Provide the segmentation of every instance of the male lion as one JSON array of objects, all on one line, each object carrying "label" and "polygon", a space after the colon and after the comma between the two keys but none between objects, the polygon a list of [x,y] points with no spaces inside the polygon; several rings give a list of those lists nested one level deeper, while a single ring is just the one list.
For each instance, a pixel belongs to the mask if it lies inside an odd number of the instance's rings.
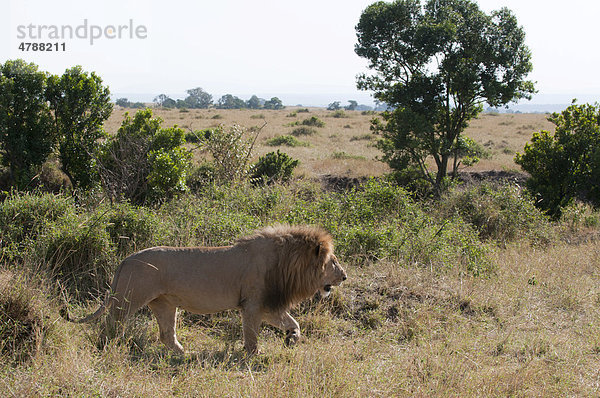
[{"label": "male lion", "polygon": [[257,352],[257,336],[263,320],[285,331],[287,344],[295,344],[301,335],[297,321],[287,312],[293,305],[320,291],[323,296],[329,295],[332,286],[341,284],[348,277],[334,254],[331,235],[319,228],[303,226],[285,226],[279,225],[258,230],[253,235],[239,239],[233,246],[181,248],[169,247],[155,247],[140,251],[126,258],[118,268],[104,302],[96,312],[76,322],[83,323],[95,320],[108,310],[107,323],[111,325],[126,318],[145,305],[149,306],[158,321],[161,341],[168,347],[179,353],[185,352],[176,337],[175,328],[178,307],[199,314],[213,313],[233,308],[241,308],[245,349],[250,354]]}]

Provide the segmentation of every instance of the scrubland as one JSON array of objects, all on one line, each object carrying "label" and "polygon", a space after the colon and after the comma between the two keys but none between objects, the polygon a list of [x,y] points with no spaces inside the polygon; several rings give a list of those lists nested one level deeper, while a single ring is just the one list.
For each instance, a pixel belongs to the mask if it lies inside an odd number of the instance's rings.
[{"label": "scrubland", "polygon": [[[491,182],[456,185],[440,199],[416,198],[383,177],[388,167],[374,159],[379,155],[369,131],[369,120],[377,115],[346,111],[343,118],[321,109],[289,108],[281,111],[157,110],[165,122],[194,130],[220,125],[265,126],[259,133],[255,157],[279,148],[302,162],[291,183],[256,187],[246,182],[227,187],[208,182],[195,184],[191,193],[149,208],[110,203],[97,193],[9,193],[0,206],[0,396],[414,396],[598,396],[600,388],[600,213],[581,203],[564,210],[561,220],[551,221],[534,207],[534,201],[514,182]],[[158,341],[157,325],[149,311],[140,311],[118,338],[101,345],[98,325],[68,324],[59,313],[65,306],[76,317],[96,308],[119,261],[134,251],[154,245],[225,245],[261,226],[277,223],[321,225],[330,231],[350,278],[326,299],[311,298],[292,311],[305,337],[296,348],[286,348],[280,331],[265,326],[259,338],[260,355],[248,359],[243,354],[240,316],[234,311],[202,316],[181,312],[177,335],[189,354],[174,356]],[[517,170],[512,159],[536,130],[552,128],[543,115],[485,114],[472,122],[467,133],[489,151],[489,156],[468,170]],[[293,135],[308,146],[272,147],[266,141],[288,134],[314,115],[326,124],[307,134]],[[335,191],[322,184],[323,176],[361,177],[362,184]],[[105,126],[110,133],[117,130],[124,110],[116,110]]]}]

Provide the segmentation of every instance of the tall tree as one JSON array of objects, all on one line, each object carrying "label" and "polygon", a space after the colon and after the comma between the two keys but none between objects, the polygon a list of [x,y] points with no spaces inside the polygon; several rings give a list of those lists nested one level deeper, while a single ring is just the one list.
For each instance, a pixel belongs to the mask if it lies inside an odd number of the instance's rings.
[{"label": "tall tree", "polygon": [[80,65],[66,70],[62,76],[51,76],[48,81],[47,97],[54,115],[55,131],[58,137],[58,148],[63,171],[75,186],[86,189],[98,182],[97,168],[95,163],[96,153],[99,147],[99,140],[104,137],[103,123],[111,114],[114,105],[110,102],[109,88],[102,84],[102,79],[92,71],[90,75],[82,70]]},{"label": "tall tree", "polygon": [[217,108],[222,109],[242,109],[246,107],[246,102],[236,96],[229,94],[224,94],[218,101]]},{"label": "tall tree", "polygon": [[212,95],[206,92],[202,88],[198,87],[191,89],[187,90],[188,97],[184,100],[187,107],[192,108],[208,108],[213,102]]},{"label": "tall tree", "polygon": [[47,76],[44,72],[38,71],[37,65],[19,59],[13,61],[9,60],[0,66],[0,157],[3,164],[8,167],[10,184],[20,187],[26,186],[50,153],[52,149],[54,139],[51,127],[51,115],[45,99],[45,92],[47,81]]},{"label": "tall tree", "polygon": [[263,107],[266,109],[272,109],[279,110],[284,108],[284,106],[281,100],[277,97],[272,97],[272,98],[264,103]]},{"label": "tall tree", "polygon": [[[524,80],[532,68],[530,51],[525,44],[525,33],[510,10],[504,8],[487,15],[471,0],[429,0],[422,6],[420,0],[398,0],[391,3],[379,2],[372,4],[364,11],[356,28],[358,40],[354,52],[369,60],[369,67],[376,73],[359,75],[357,83],[359,89],[373,91],[375,99],[389,105],[394,110],[384,113],[384,122],[375,123],[373,129],[382,136],[377,146],[384,152],[384,160],[393,168],[399,170],[415,170],[439,191],[447,175],[449,162],[453,159],[453,176],[457,170],[460,150],[459,139],[469,121],[481,111],[483,102],[495,107],[523,98],[530,98],[535,91],[532,82]],[[437,173],[434,177],[429,170],[430,158],[435,162]]]}]

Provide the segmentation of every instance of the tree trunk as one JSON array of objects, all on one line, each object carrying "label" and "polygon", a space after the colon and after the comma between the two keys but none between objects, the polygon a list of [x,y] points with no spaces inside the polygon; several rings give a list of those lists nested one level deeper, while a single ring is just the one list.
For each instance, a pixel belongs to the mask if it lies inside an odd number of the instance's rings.
[{"label": "tree trunk", "polygon": [[434,191],[436,195],[440,195],[442,191],[442,185],[445,178],[447,174],[448,163],[449,159],[449,154],[441,154],[441,160],[439,164],[435,182]]}]

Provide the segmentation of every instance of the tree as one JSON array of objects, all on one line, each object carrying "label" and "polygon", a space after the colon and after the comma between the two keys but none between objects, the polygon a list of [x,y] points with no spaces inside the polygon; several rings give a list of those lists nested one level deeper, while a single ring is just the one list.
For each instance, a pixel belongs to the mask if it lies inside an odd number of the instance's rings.
[{"label": "tree", "polygon": [[[377,146],[384,152],[383,160],[396,170],[414,169],[439,192],[447,175],[448,165],[453,158],[453,176],[457,173],[459,155],[459,139],[468,122],[480,112],[485,101],[494,108],[522,98],[530,98],[534,90],[533,83],[524,79],[532,69],[531,54],[524,41],[525,35],[513,14],[506,8],[485,15],[471,0],[430,0],[422,7],[419,0],[397,0],[392,3],[378,2],[371,5],[364,11],[356,28],[358,40],[354,51],[360,56],[369,59],[369,68],[376,72],[371,75],[362,74],[357,78],[358,89],[374,91],[375,99],[388,105],[394,109],[383,114],[384,121],[373,124],[374,131],[382,136]],[[428,170],[428,159],[433,159],[437,168],[435,179]]]},{"label": "tree", "polygon": [[272,109],[276,110],[283,109],[284,107],[282,101],[277,97],[273,97],[269,100],[267,101],[263,104],[264,109]]},{"label": "tree", "polygon": [[253,95],[246,103],[247,108],[252,109],[257,109],[261,108],[261,99],[259,98],[255,95]]},{"label": "tree", "polygon": [[345,106],[344,109],[347,110],[351,111],[356,110],[358,106],[358,102],[354,100],[349,100],[349,105]]},{"label": "tree", "polygon": [[105,138],[103,123],[111,114],[113,108],[108,87],[103,86],[102,79],[93,72],[89,74],[83,71],[80,65],[66,70],[61,77],[54,75],[48,79],[47,98],[53,111],[55,132],[58,138],[58,149],[63,171],[71,181],[74,186],[88,189],[98,182],[97,170],[95,162],[100,139]]},{"label": "tree", "polygon": [[208,108],[213,102],[212,95],[206,92],[202,88],[198,87],[191,89],[187,90],[188,97],[185,98],[184,102],[188,108]]},{"label": "tree", "polygon": [[335,111],[340,109],[341,108],[340,103],[340,101],[334,101],[328,105],[327,110],[330,110]]},{"label": "tree", "polygon": [[46,74],[38,70],[37,65],[20,60],[10,60],[0,65],[0,150],[2,163],[8,167],[10,184],[21,188],[28,184],[52,150],[54,138],[51,127],[51,114],[46,102],[45,93],[47,78]]},{"label": "tree", "polygon": [[165,94],[161,94],[154,98],[153,102],[155,102],[157,106],[167,108],[173,108],[177,105],[176,101],[169,97]]},{"label": "tree", "polygon": [[522,154],[518,153],[514,161],[530,174],[527,184],[528,188],[538,197],[536,204],[556,217],[560,216],[562,207],[566,206],[575,198],[590,202],[596,206],[600,206],[600,105],[578,105],[574,103],[561,113],[555,113],[548,119],[557,126],[554,134],[543,130],[534,134],[530,143],[527,143]]},{"label": "tree", "polygon": [[131,104],[131,102],[126,98],[120,98],[116,100],[115,103],[118,106],[125,107],[125,108],[130,106]]},{"label": "tree", "polygon": [[222,109],[242,109],[246,107],[246,102],[236,96],[229,94],[224,94],[218,101],[217,108]]}]

